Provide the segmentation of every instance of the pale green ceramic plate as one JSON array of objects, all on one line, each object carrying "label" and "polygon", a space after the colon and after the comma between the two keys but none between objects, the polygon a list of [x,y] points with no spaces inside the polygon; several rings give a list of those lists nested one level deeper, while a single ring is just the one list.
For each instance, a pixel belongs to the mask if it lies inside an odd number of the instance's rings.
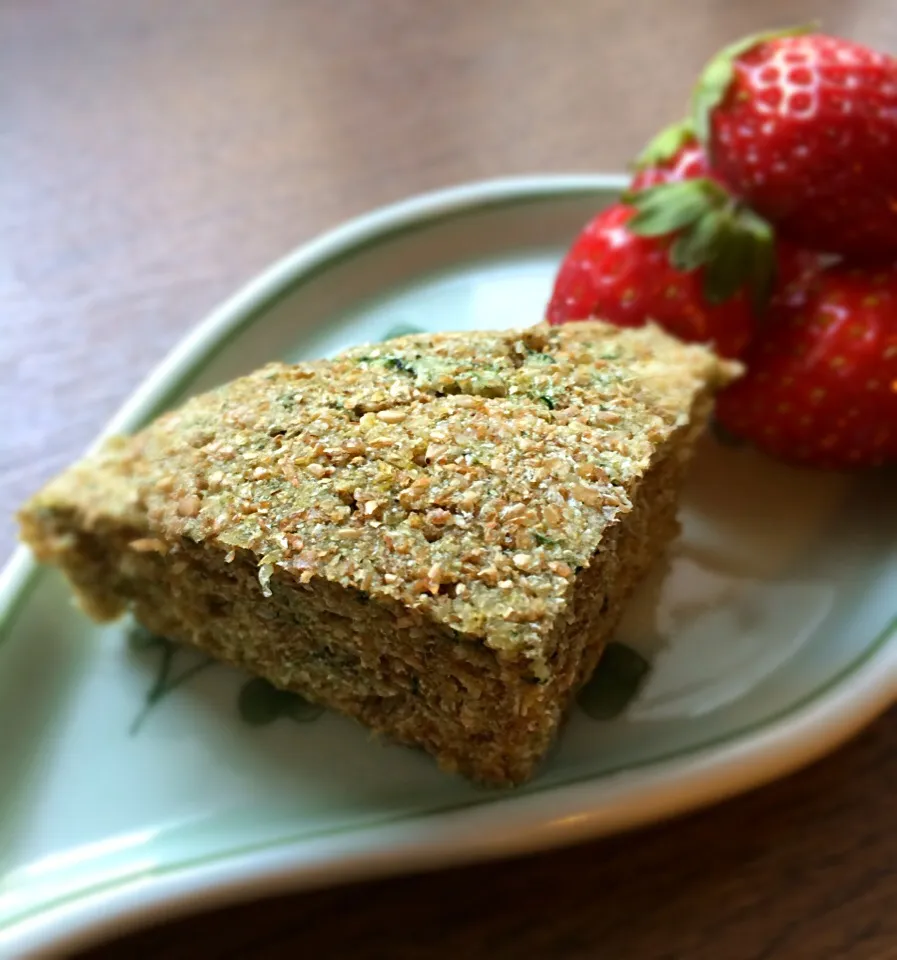
[{"label": "pale green ceramic plate", "polygon": [[[578,709],[539,779],[515,793],[487,792],[438,771],[425,755],[372,742],[361,728],[339,717],[300,709],[276,718],[265,700],[241,704],[255,726],[243,719],[237,701],[246,677],[175,652],[168,679],[184,680],[147,712],[141,712],[167,648],[129,645],[125,626],[96,628],[75,611],[58,576],[35,569],[23,553],[7,568],[0,590],[0,800],[0,953],[67,949],[141,921],[249,894],[548,847],[674,814],[771,779],[833,748],[897,695],[897,571],[894,479],[806,475],[708,440],[698,458],[683,507],[684,533],[671,558],[634,601],[619,638],[653,660],[653,670],[625,714],[611,722],[598,722]],[[539,321],[560,254],[580,225],[620,189],[620,178],[563,177],[488,182],[411,200],[349,224],[290,255],[205,321],[138,391],[110,428],[129,431],[183,397],[277,357],[318,357],[406,326],[436,330],[522,325]]]}]

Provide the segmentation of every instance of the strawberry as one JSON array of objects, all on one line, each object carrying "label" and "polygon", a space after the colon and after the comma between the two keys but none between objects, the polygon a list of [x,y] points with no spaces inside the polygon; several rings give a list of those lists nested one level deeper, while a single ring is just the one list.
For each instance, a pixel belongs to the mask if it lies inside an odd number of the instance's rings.
[{"label": "strawberry", "polygon": [[897,266],[879,270],[836,265],[820,273],[803,300],[774,307],[762,335],[755,341],[746,357],[747,374],[720,395],[717,405],[717,420],[726,430],[781,459],[810,466],[838,469],[871,466],[897,461]]},{"label": "strawberry", "polygon": [[665,183],[673,183],[707,177],[718,180],[719,176],[710,169],[708,157],[703,147],[697,140],[690,122],[680,122],[668,126],[652,140],[635,161],[636,172],[629,189],[635,192]]},{"label": "strawberry", "polygon": [[693,101],[693,124],[698,140],[707,148],[713,169],[742,201],[775,224],[778,234],[802,245],[848,256],[892,260],[897,251],[897,58],[839,38],[795,30],[755,35],[728,47],[710,61],[697,85]]},{"label": "strawberry", "polygon": [[704,299],[711,305],[721,305],[741,289],[750,295],[750,306],[756,316],[763,315],[775,285],[778,253],[772,226],[732,194],[716,173],[708,167],[706,155],[693,138],[690,125],[685,123],[668,129],[652,142],[639,161],[643,167],[622,199],[638,211],[628,224],[630,232],[649,238],[666,238],[670,265],[678,272],[690,272],[704,266],[702,284]]},{"label": "strawberry", "polygon": [[[738,357],[744,352],[755,330],[754,310],[744,288],[737,285],[735,273],[712,274],[709,269],[698,269],[676,259],[675,242],[665,237],[637,235],[630,227],[638,216],[632,208],[619,202],[599,213],[577,237],[559,269],[546,317],[552,325],[596,316],[621,326],[639,326],[650,318],[683,340],[711,343],[721,356]],[[805,272],[811,272],[816,258],[784,245],[778,254],[782,293],[791,284],[803,284]]]}]

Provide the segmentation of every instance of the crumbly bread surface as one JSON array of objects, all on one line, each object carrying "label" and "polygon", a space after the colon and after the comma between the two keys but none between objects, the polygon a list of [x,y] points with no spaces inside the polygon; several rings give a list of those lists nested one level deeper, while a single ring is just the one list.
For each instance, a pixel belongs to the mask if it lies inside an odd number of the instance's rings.
[{"label": "crumbly bread surface", "polygon": [[547,748],[575,689],[590,673],[630,591],[675,530],[675,503],[684,468],[717,390],[734,372],[701,347],[683,345],[653,327],[626,330],[590,322],[513,331],[420,335],[348,351],[335,359],[268,367],[187,402],[133,437],[115,439],[49,484],[22,512],[23,534],[41,558],[62,565],[89,613],[108,618],[129,609],[150,626],[352,715],[400,740],[422,745],[447,765],[489,782],[517,782],[529,775]]}]

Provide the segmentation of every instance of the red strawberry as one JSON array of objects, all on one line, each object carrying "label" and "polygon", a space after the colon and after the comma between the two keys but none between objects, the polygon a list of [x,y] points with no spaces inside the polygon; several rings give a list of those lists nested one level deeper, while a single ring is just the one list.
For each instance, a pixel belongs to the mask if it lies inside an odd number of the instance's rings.
[{"label": "red strawberry", "polygon": [[816,467],[841,468],[870,466],[897,461],[897,266],[878,271],[834,266],[820,275],[804,304],[780,305],[771,312],[768,325],[747,354],[747,374],[721,394],[717,406],[717,418],[724,428],[782,459]]},{"label": "red strawberry", "polygon": [[[683,340],[711,343],[722,357],[739,357],[745,350],[754,332],[754,313],[743,288],[727,288],[722,299],[707,293],[707,269],[678,270],[671,263],[669,238],[637,235],[629,229],[636,212],[625,204],[616,204],[597,214],[575,241],[559,269],[546,317],[552,325],[596,316],[621,326],[639,326],[650,318]],[[802,277],[816,258],[784,246],[779,255],[782,290],[791,282],[803,282]]]},{"label": "red strawberry", "polygon": [[856,257],[893,259],[897,249],[897,58],[839,38],[786,31],[747,38],[722,51],[708,64],[695,90],[693,123],[699,140],[707,147],[713,167],[741,200],[776,224],[779,235],[809,247]]}]

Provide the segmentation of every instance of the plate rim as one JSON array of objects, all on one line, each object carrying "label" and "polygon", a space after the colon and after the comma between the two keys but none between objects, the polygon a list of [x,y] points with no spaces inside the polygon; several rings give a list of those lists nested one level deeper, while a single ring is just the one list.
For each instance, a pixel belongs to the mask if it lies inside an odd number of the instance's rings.
[{"label": "plate rim", "polygon": [[[12,946],[32,952],[84,945],[137,926],[163,911],[169,917],[255,895],[366,877],[446,866],[562,846],[681,814],[751,789],[807,764],[838,746],[897,699],[897,622],[895,618],[857,659],[803,700],[732,737],[613,775],[554,786],[535,793],[503,796],[502,801],[412,815],[392,823],[370,824],[308,839],[285,841],[157,870],[55,902],[0,929],[0,949]],[[356,217],[296,247],[225,300],[178,343],[133,392],[98,437],[135,428],[168,403],[181,384],[241,330],[319,268],[399,232],[475,209],[533,200],[616,193],[628,182],[623,174],[557,174],[481,180],[420,194]],[[0,576],[0,644],[42,571],[25,547],[19,547]],[[649,789],[662,782],[665,791]],[[603,803],[594,806],[598,790]]]}]

